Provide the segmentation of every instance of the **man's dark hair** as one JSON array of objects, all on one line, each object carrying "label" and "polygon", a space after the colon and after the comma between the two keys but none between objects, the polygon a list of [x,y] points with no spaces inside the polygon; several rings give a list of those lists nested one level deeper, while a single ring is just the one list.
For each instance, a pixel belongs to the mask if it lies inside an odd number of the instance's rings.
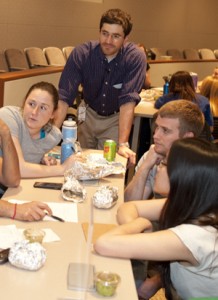
[{"label": "man's dark hair", "polygon": [[131,32],[132,28],[131,16],[125,12],[119,9],[110,9],[103,14],[100,21],[100,31],[104,23],[111,24],[117,24],[122,26],[124,33],[125,38]]}]

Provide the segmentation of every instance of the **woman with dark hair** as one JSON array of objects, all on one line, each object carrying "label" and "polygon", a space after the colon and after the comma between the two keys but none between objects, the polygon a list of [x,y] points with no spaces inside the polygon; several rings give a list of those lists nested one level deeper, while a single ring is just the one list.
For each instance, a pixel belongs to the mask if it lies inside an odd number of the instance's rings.
[{"label": "woman with dark hair", "polygon": [[163,106],[167,102],[180,99],[189,100],[197,104],[203,113],[205,117],[205,119],[212,132],[213,130],[213,117],[212,115],[210,106],[209,101],[206,97],[195,92],[194,84],[193,81],[192,77],[189,72],[185,71],[179,71],[175,73],[174,73],[171,78],[169,84],[169,93],[158,98],[156,101],[154,106],[158,109]]},{"label": "woman with dark hair", "polygon": [[[128,218],[128,223],[121,225],[100,237],[95,244],[95,249],[99,254],[107,256],[150,260],[163,262],[162,267],[163,284],[167,299],[173,299],[172,292],[172,287],[183,300],[195,297],[216,297],[218,293],[218,199],[218,151],[216,145],[201,139],[193,138],[187,138],[175,141],[170,150],[167,162],[167,168],[170,184],[170,191],[167,199],[136,201],[125,203],[118,209],[118,222],[121,223]],[[160,231],[152,232],[152,221],[160,221]]]}]

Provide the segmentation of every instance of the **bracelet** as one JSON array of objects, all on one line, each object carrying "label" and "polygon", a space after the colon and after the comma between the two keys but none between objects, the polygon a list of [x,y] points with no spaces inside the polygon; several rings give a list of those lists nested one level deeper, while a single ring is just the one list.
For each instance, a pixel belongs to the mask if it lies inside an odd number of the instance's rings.
[{"label": "bracelet", "polygon": [[121,147],[125,146],[126,147],[130,148],[130,146],[128,142],[122,142],[124,143],[119,143],[118,146]]},{"label": "bracelet", "polygon": [[13,216],[12,215],[12,219],[15,219],[17,208],[17,203],[15,203]]}]

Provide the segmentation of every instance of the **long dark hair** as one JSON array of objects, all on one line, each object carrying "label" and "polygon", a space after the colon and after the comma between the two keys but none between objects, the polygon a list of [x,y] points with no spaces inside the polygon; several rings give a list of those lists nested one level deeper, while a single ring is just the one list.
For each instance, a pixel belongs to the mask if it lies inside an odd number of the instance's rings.
[{"label": "long dark hair", "polygon": [[[160,221],[160,229],[165,229],[182,224],[193,224],[201,226],[210,225],[218,229],[218,149],[216,145],[205,140],[196,138],[188,138],[175,141],[170,150],[167,162],[167,168],[170,184],[170,191],[166,202],[161,214]],[[163,283],[165,288],[167,299],[172,299],[171,293],[170,266],[170,262],[163,262],[162,267]]]},{"label": "long dark hair", "polygon": [[192,101],[196,101],[196,97],[194,85],[193,80],[189,72],[185,71],[179,71],[175,73],[174,73],[171,78],[169,84],[169,92],[175,94],[179,94],[180,98],[180,99],[184,99]]}]

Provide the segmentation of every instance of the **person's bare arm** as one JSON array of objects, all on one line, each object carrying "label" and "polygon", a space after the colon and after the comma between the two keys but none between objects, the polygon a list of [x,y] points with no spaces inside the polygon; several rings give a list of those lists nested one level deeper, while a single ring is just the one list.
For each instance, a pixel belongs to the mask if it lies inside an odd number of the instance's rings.
[{"label": "person's bare arm", "polygon": [[130,182],[127,186],[124,193],[124,201],[147,199],[149,198],[152,192],[152,188],[148,185],[146,185],[146,182],[148,178],[150,170],[154,167],[155,164],[159,163],[159,162],[162,157],[158,154],[156,153],[154,149],[154,145],[151,145],[149,150],[146,154],[145,158],[135,174]]},{"label": "person's bare arm", "polygon": [[0,203],[0,217],[14,218],[15,219],[23,221],[38,221],[44,218],[47,212],[51,216],[52,212],[49,206],[45,203],[40,202],[36,201],[31,202],[22,204],[17,204],[11,203],[7,201],[1,200]]},{"label": "person's bare arm", "polygon": [[8,187],[15,187],[19,185],[20,181],[20,173],[18,157],[8,126],[0,119],[0,139],[1,147],[3,155],[0,159],[0,182],[4,185]]},{"label": "person's bare arm", "polygon": [[[130,102],[125,104],[120,107],[119,126],[119,144],[121,144],[128,142],[133,122],[134,116],[134,114],[135,102]],[[118,153],[123,156],[129,159],[129,164],[134,165],[136,161],[136,154],[132,150],[127,147],[123,145],[122,147],[121,145],[118,149]]]},{"label": "person's bare arm", "polygon": [[131,201],[120,205],[117,211],[117,220],[118,224],[124,224],[132,221],[138,218],[138,217],[142,217],[150,220],[151,221],[157,221],[159,220],[162,209],[166,201],[166,199],[154,199],[152,200],[147,200]]},{"label": "person's bare arm", "polygon": [[55,125],[59,128],[61,127],[64,121],[67,114],[68,108],[69,108],[68,104],[61,100],[59,100],[58,104],[58,108],[55,112],[54,125]]},{"label": "person's bare arm", "polygon": [[21,177],[24,178],[32,178],[47,177],[62,176],[66,170],[71,168],[76,160],[78,160],[82,159],[81,154],[74,154],[65,160],[63,164],[48,165],[26,162],[24,159],[22,150],[20,144],[19,140],[15,137],[13,137],[14,144],[16,148],[19,160],[20,169]]},{"label": "person's bare arm", "polygon": [[149,89],[151,86],[151,85],[150,70],[147,70],[146,73],[145,81],[144,86],[145,89]]},{"label": "person's bare arm", "polygon": [[185,261],[196,266],[196,261],[193,255],[176,234],[170,230],[163,230],[154,232],[150,232],[151,224],[149,220],[140,217],[129,223],[121,225],[107,232],[98,238],[94,245],[94,248],[96,252],[104,256],[118,257],[122,258],[151,260],[158,261]]}]

